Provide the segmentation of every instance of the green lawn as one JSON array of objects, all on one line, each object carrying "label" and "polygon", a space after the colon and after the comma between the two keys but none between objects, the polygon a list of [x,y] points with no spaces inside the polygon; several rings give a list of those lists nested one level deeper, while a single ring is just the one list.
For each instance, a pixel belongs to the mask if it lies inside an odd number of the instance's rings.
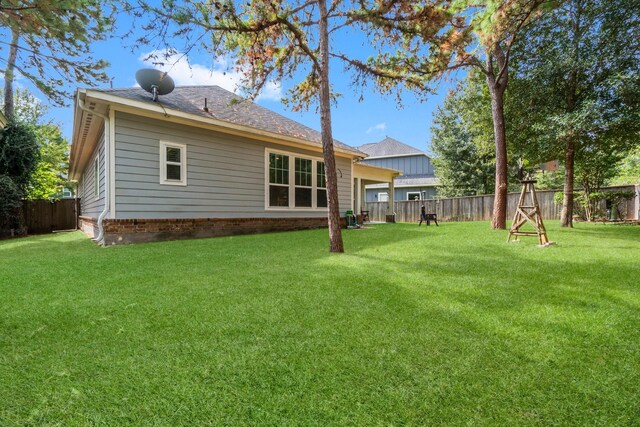
[{"label": "green lawn", "polygon": [[640,227],[578,224],[574,230],[561,230],[555,222],[548,225],[550,238],[559,244],[542,250],[531,237],[518,244],[506,244],[506,231],[490,231],[488,223],[445,223],[436,228],[409,224],[377,225],[370,229],[344,231],[347,254],[329,255],[327,230],[310,231],[99,248],[78,232],[0,241],[0,425],[421,425],[638,425],[640,421]]}]

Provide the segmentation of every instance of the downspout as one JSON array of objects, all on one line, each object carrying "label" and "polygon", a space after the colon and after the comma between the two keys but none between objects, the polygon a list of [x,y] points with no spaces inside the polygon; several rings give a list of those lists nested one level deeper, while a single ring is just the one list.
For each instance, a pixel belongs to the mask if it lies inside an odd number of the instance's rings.
[{"label": "downspout", "polygon": [[97,223],[98,225],[98,236],[93,240],[100,244],[104,244],[104,234],[103,221],[109,211],[110,189],[109,181],[110,164],[109,160],[110,146],[110,121],[108,116],[86,108],[83,100],[78,95],[78,105],[80,109],[88,113],[96,115],[104,120],[104,133],[105,137],[104,158],[104,180],[105,184],[104,207],[103,211],[99,215]]}]

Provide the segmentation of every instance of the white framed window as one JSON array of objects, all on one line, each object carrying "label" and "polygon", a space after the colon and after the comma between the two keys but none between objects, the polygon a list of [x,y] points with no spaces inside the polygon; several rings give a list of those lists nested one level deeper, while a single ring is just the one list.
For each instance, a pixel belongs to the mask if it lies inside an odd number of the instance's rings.
[{"label": "white framed window", "polygon": [[265,209],[326,210],[327,206],[325,165],[321,160],[309,156],[266,149],[266,158]]},{"label": "white framed window", "polygon": [[289,207],[290,203],[289,190],[289,156],[275,153],[269,153],[268,159],[269,163],[269,184],[268,188],[269,200],[268,207]]},{"label": "white framed window", "polygon": [[421,194],[418,190],[418,192],[407,192],[407,201],[417,200],[421,200]]},{"label": "white framed window", "polygon": [[99,169],[99,158],[97,155],[94,161],[94,183],[93,181],[94,187],[94,196],[95,198],[99,198],[99,186],[100,182]]},{"label": "white framed window", "polygon": [[382,192],[378,193],[378,202],[388,202],[388,193],[386,192]]},{"label": "white framed window", "polygon": [[160,141],[160,184],[167,185],[176,185],[187,186],[187,146],[184,144],[162,141]]}]

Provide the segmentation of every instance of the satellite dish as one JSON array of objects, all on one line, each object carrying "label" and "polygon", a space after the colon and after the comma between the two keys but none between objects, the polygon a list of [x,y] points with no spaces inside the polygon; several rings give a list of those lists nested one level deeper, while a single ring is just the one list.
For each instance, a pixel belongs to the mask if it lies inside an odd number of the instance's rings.
[{"label": "satellite dish", "polygon": [[136,80],[141,87],[146,91],[153,94],[153,101],[158,102],[158,95],[165,95],[171,93],[175,87],[173,79],[165,72],[155,69],[141,69],[136,72]]}]

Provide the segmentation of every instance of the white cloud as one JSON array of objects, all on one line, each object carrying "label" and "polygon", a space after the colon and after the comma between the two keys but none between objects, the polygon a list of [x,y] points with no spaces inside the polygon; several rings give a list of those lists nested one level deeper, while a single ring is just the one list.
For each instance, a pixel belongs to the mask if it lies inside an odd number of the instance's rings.
[{"label": "white cloud", "polygon": [[[193,63],[189,63],[187,56],[179,52],[166,56],[166,51],[153,51],[142,55],[138,59],[144,64],[169,73],[177,86],[193,85],[197,86],[212,85],[217,85],[235,93],[240,94],[239,86],[241,81],[241,73],[231,67],[227,58],[216,58],[215,62],[210,66]],[[282,97],[282,88],[279,82],[270,81],[264,87],[257,100],[263,99],[279,101]]]},{"label": "white cloud", "polygon": [[384,123],[379,123],[369,128],[366,132],[368,134],[370,134],[375,131],[385,131],[386,129],[386,123],[382,122]]}]

